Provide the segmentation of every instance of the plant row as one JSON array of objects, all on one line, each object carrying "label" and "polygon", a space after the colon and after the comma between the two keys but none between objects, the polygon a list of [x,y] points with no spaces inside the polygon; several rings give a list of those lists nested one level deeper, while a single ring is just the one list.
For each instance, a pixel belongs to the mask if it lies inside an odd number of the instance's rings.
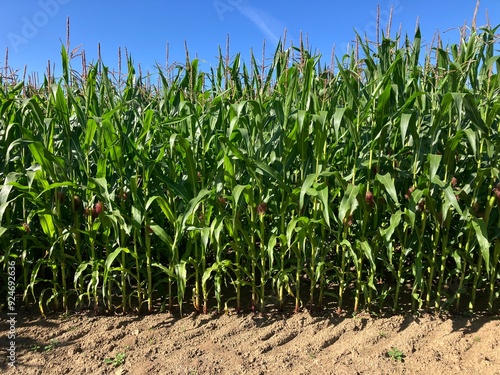
[{"label": "plant row", "polygon": [[[10,261],[16,262],[16,287],[25,303],[37,302],[42,313],[47,309],[63,310],[88,307],[109,311],[179,309],[191,302],[198,311],[251,308],[263,311],[273,305],[282,310],[290,302],[296,310],[332,304],[339,310],[461,309],[498,311],[500,284],[500,192],[499,163],[500,143],[499,56],[495,54],[496,28],[473,29],[452,46],[435,45],[422,54],[419,29],[412,40],[398,35],[393,40],[385,36],[379,46],[356,36],[356,48],[328,68],[302,47],[278,46],[268,66],[259,65],[254,57],[245,65],[239,54],[230,60],[220,55],[219,64],[207,72],[200,71],[197,60],[188,60],[171,75],[158,66],[156,84],[137,73],[129,57],[127,77],[121,82],[100,60],[79,72],[73,69],[66,50],[62,49],[62,77],[56,80],[48,74],[39,86],[3,76],[0,85],[0,257],[5,272]],[[0,294],[7,301],[7,273]]]}]

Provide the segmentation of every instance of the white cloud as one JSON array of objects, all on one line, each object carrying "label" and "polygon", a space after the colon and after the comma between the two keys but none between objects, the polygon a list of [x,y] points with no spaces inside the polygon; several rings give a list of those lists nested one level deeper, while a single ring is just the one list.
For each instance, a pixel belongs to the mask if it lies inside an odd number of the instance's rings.
[{"label": "white cloud", "polygon": [[[275,31],[277,28],[280,22],[272,17],[265,14],[251,6],[246,4],[238,4],[236,7],[240,13],[249,19],[265,36],[271,43],[277,44],[280,38],[277,35]],[[281,30],[281,32],[285,30]]]}]

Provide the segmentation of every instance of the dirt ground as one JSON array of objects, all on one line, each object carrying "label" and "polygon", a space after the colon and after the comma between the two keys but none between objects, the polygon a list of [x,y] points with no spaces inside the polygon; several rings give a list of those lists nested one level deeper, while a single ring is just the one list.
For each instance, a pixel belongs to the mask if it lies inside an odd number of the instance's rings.
[{"label": "dirt ground", "polygon": [[117,374],[284,374],[288,373],[303,374],[500,374],[500,317],[481,315],[472,316],[400,315],[384,317],[372,317],[367,314],[340,316],[333,313],[311,314],[305,312],[285,315],[276,313],[267,315],[248,313],[243,314],[205,315],[192,314],[180,319],[166,312],[144,316],[95,316],[84,314],[63,317],[55,315],[42,318],[37,315],[18,317],[16,324],[16,369],[9,368],[7,358],[9,325],[4,313],[0,321],[1,339],[0,373],[39,374]]}]

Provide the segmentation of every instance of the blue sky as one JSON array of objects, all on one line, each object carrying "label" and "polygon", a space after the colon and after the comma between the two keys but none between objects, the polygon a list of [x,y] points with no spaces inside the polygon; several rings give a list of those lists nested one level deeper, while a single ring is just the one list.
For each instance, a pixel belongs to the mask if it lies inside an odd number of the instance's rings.
[{"label": "blue sky", "polygon": [[[112,69],[117,67],[118,48],[126,48],[132,55],[135,64],[140,63],[143,71],[154,70],[157,63],[164,66],[166,62],[166,44],[169,44],[169,64],[185,61],[184,42],[188,45],[190,58],[198,57],[202,63],[201,67],[204,71],[216,64],[219,45],[225,54],[226,36],[230,36],[230,57],[239,52],[248,64],[251,48],[259,60],[262,55],[262,42],[266,39],[266,55],[271,56],[278,40],[287,29],[286,45],[298,44],[300,32],[307,33],[310,47],[324,55],[322,62],[328,65],[334,44],[337,55],[345,53],[348,45],[354,38],[354,30],[367,35],[370,39],[375,40],[376,10],[379,3],[381,14],[381,27],[387,24],[389,11],[393,6],[392,37],[400,27],[413,38],[417,17],[419,17],[424,43],[430,43],[435,32],[439,29],[444,42],[457,42],[459,37],[458,27],[466,23],[470,26],[477,0],[410,0],[372,1],[366,0],[350,1],[300,1],[290,0],[285,2],[254,0],[154,1],[98,0],[24,0],[3,2],[0,29],[0,67],[4,66],[6,47],[9,52],[9,66],[22,72],[26,64],[29,71],[45,72],[48,60],[60,66],[60,50],[66,39],[66,18],[70,16],[71,34],[71,48],[80,47],[86,50],[87,62],[95,61],[97,57],[97,44],[101,43],[101,53],[104,63]],[[477,17],[477,26],[486,24],[486,9],[492,26],[500,25],[500,0],[482,0]],[[80,70],[81,64],[78,58],[71,62],[74,69]]]}]

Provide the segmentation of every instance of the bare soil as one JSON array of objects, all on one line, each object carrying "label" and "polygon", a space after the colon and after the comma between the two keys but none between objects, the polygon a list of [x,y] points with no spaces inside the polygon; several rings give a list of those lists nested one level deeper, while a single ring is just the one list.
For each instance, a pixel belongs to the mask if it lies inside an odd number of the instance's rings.
[{"label": "bare soil", "polygon": [[1,339],[0,373],[41,374],[117,374],[287,374],[427,374],[500,374],[500,317],[481,315],[468,316],[406,315],[375,317],[365,314],[354,316],[340,316],[332,313],[262,314],[234,312],[222,315],[211,314],[201,315],[193,313],[181,319],[169,313],[161,313],[143,316],[94,316],[87,314],[76,314],[65,317],[54,315],[43,318],[37,315],[19,317],[16,326],[16,369],[9,367],[6,353],[9,343],[6,333],[10,327],[4,313],[0,321]]}]

